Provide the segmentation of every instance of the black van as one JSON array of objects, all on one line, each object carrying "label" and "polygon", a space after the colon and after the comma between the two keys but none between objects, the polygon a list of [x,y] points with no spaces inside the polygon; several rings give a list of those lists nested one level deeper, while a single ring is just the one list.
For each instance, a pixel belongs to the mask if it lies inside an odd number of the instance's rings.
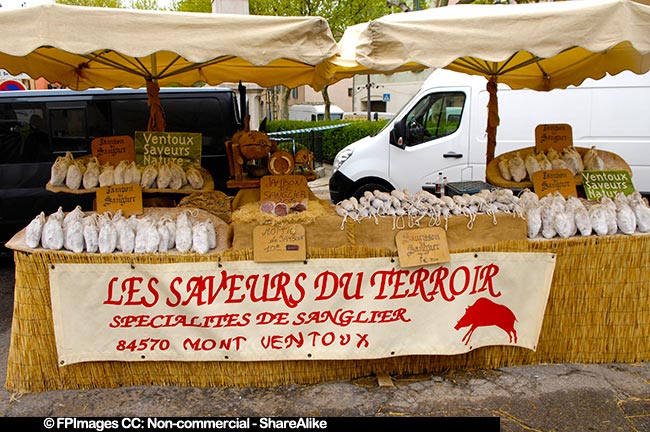
[{"label": "black van", "polygon": [[[0,92],[0,244],[3,244],[24,227],[42,210],[47,215],[57,210],[60,205],[67,212],[80,204],[84,210],[91,210],[95,194],[65,194],[48,192],[45,187],[50,178],[52,162],[69,151],[76,157],[91,154],[91,141],[97,137],[126,135],[134,137],[134,131],[146,131],[149,115],[148,97],[144,89],[93,90],[77,91],[68,90],[18,91]],[[166,132],[196,132],[202,134],[202,166],[211,173],[216,189],[225,191],[229,173],[225,144],[241,126],[237,96],[233,90],[222,88],[193,87],[189,88],[164,88],[160,90],[160,98],[166,120]]]}]

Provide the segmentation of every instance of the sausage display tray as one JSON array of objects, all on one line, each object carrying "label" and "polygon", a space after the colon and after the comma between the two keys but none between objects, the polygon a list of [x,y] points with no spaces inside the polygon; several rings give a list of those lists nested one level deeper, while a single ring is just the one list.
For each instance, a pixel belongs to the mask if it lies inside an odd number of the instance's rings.
[{"label": "sausage display tray", "polygon": [[[202,189],[194,189],[189,184],[179,189],[173,189],[167,188],[163,189],[157,188],[147,188],[142,190],[143,193],[170,194],[191,194],[197,192],[214,191],[214,182],[212,176],[206,169],[201,167],[199,170],[203,178],[204,182]],[[96,193],[99,189],[99,187],[86,189],[82,188],[75,190],[65,186],[54,186],[49,181],[46,185],[46,189],[52,192],[58,193],[79,194],[85,194]]]}]

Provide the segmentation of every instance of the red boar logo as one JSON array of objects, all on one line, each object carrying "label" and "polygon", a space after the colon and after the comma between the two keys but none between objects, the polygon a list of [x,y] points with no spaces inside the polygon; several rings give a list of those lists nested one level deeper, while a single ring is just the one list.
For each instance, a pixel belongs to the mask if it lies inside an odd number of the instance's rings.
[{"label": "red boar logo", "polygon": [[475,329],[479,327],[496,326],[502,329],[508,334],[510,342],[517,343],[517,334],[513,324],[517,321],[513,312],[507,307],[503,305],[495,303],[487,298],[480,298],[472,305],[467,307],[465,313],[458,321],[454,328],[456,331],[464,327],[471,326],[469,330],[461,340],[467,345]]}]

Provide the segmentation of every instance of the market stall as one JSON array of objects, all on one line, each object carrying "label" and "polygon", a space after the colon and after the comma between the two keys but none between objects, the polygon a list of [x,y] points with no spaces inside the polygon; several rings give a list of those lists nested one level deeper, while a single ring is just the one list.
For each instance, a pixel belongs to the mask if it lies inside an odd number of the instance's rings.
[{"label": "market stall", "polygon": [[[245,189],[234,199],[229,225],[208,211],[193,210],[193,220],[211,219],[218,242],[207,251],[168,249],[135,253],[52,250],[27,245],[27,227],[8,244],[16,253],[16,295],[6,387],[13,391],[45,391],[68,388],[110,387],[127,385],[264,386],[353,378],[371,374],[401,374],[433,372],[451,368],[486,368],[550,362],[644,362],[650,353],[646,335],[650,326],[645,285],[650,273],[647,226],[641,218],[633,233],[624,234],[622,225],[613,233],[575,233],[569,237],[532,234],[523,209],[535,194],[515,195],[506,188],[476,195],[495,208],[472,211],[470,203],[427,194],[392,193],[404,208],[417,202],[418,211],[396,214],[386,205],[374,215],[363,212],[363,200],[354,208],[343,202],[338,207],[318,199],[305,188],[305,178],[272,176],[263,180],[261,189]],[[450,256],[434,264],[421,259],[413,266],[400,249],[402,234],[429,237],[412,245],[447,245]],[[460,321],[477,305],[476,298],[492,299],[489,308],[505,307],[517,320],[480,325],[466,333]],[[266,247],[291,244],[305,255],[301,258],[260,254]],[[170,219],[189,214],[186,208],[155,210]],[[259,240],[259,229],[272,232],[273,240]],[[383,283],[371,282],[383,274]],[[278,211],[285,204],[293,211]],[[432,233],[446,238],[441,243]],[[447,204],[456,214],[444,211]]]},{"label": "market stall", "polygon": [[[336,204],[317,199],[307,188],[305,177],[282,171],[259,178],[259,187],[242,189],[232,200],[218,196],[221,205],[212,205],[215,191],[199,190],[179,208],[143,209],[126,218],[119,209],[104,215],[104,232],[96,235],[110,246],[91,251],[84,236],[81,251],[65,247],[67,234],[83,232],[84,220],[100,219],[99,213],[40,215],[7,244],[15,252],[16,286],[6,388],[18,392],[138,385],[257,386],[304,384],[376,374],[403,374],[433,372],[454,368],[493,368],[512,365],[563,362],[603,363],[647,361],[650,356],[650,306],[646,286],[650,276],[650,258],[644,253],[650,245],[650,206],[639,194],[618,195],[590,203],[552,191],[541,197],[529,189],[520,194],[507,187],[453,196],[436,196],[425,191],[374,192]],[[124,240],[130,226],[135,237],[146,229],[142,249],[117,249],[117,224]],[[589,229],[577,222],[588,211]],[[553,218],[542,217],[553,208]]]},{"label": "market stall", "polygon": [[[533,241],[513,240],[470,249],[473,253],[494,252],[544,252],[556,255],[555,269],[536,350],[504,345],[482,347],[458,355],[412,355],[371,359],[230,361],[226,359],[210,361],[91,361],[61,366],[59,362],[52,314],[49,270],[61,263],[111,264],[120,263],[127,265],[242,261],[251,265],[253,250],[226,251],[203,254],[123,254],[97,255],[44,251],[15,251],[16,271],[15,301],[6,386],[10,391],[25,392],[138,385],[241,386],[270,386],[288,384],[303,384],[381,374],[393,375],[432,372],[456,368],[496,368],[505,366],[546,363],[591,363],[647,361],[650,355],[650,344],[646,336],[650,330],[649,300],[646,287],[650,272],[650,260],[644,252],[650,247],[648,235],[615,236],[595,236]],[[322,258],[341,257],[354,261],[372,257],[393,257],[393,253],[382,248],[345,246],[338,248],[308,248],[309,260],[315,262]],[[451,253],[464,252],[452,248]]]}]

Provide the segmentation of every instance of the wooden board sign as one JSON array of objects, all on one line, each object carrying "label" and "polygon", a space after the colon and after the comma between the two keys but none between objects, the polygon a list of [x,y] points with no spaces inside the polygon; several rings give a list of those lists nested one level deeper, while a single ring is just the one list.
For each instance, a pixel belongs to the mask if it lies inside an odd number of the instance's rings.
[{"label": "wooden board sign", "polygon": [[541,151],[545,152],[551,148],[559,151],[568,146],[573,146],[572,129],[569,124],[540,124],[535,129],[535,141],[536,153]]},{"label": "wooden board sign", "polygon": [[626,196],[635,191],[631,178],[630,173],[626,170],[596,171],[586,170],[581,173],[583,185],[587,199],[595,201],[600,200],[601,197],[606,196],[612,198],[621,190]]},{"label": "wooden board sign", "polygon": [[149,131],[145,132],[137,131],[135,134],[135,151],[136,163],[141,166],[174,162],[185,168],[191,165],[201,165],[202,149],[202,134],[198,133],[180,132],[159,132]]},{"label": "wooden board sign", "polygon": [[446,231],[440,227],[432,227],[399,231],[396,236],[396,243],[398,251],[399,261],[401,267],[409,267],[441,263],[450,261],[450,256],[446,234]]},{"label": "wooden board sign", "polygon": [[575,178],[570,170],[566,169],[558,169],[554,170],[548,170],[538,171],[534,173],[532,178],[534,191],[540,198],[548,194],[557,191],[559,191],[565,198],[569,196],[577,196],[577,190],[575,180]]},{"label": "wooden board sign", "polygon": [[91,152],[94,157],[96,157],[101,165],[108,163],[114,166],[117,166],[121,160],[134,161],[135,159],[135,150],[133,138],[129,136],[110,136],[108,137],[99,137],[92,140],[91,145]]},{"label": "wooden board sign", "polygon": [[303,176],[299,175],[274,175],[261,177],[260,186],[260,201],[269,201],[285,203],[289,205],[301,202],[309,198],[309,187],[307,183],[307,179]]},{"label": "wooden board sign", "polygon": [[306,258],[306,246],[305,227],[299,224],[287,224],[285,225],[259,225],[254,228],[253,233],[253,247],[254,261],[259,262],[275,262],[304,261]]},{"label": "wooden board sign", "polygon": [[96,195],[96,209],[98,213],[103,213],[108,211],[115,213],[120,209],[124,216],[138,215],[143,213],[143,205],[142,190],[140,184],[131,183],[111,186],[105,186],[98,189]]}]

